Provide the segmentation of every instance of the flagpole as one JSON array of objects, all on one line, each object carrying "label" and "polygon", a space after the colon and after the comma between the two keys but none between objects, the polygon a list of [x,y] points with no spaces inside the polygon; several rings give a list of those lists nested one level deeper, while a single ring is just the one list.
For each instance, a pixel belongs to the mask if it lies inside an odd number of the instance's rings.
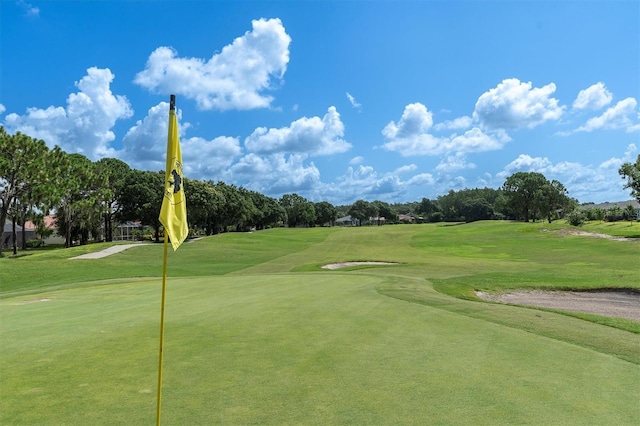
[{"label": "flagpole", "polygon": [[168,251],[168,235],[166,229],[164,232],[164,246],[163,267],[162,284],[161,307],[160,330],[159,356],[158,373],[157,400],[156,426],[160,426],[161,408],[162,384],[163,351],[164,341],[164,325],[166,282],[167,257]]},{"label": "flagpole", "polygon": [[[158,373],[157,400],[156,426],[160,426],[162,390],[162,376],[163,360],[164,338],[164,327],[165,305],[166,284],[168,248],[168,232],[165,225],[164,234],[164,243],[163,266],[162,279],[161,302],[160,328]],[[170,111],[175,111],[175,95],[171,94],[170,97]],[[167,151],[167,156],[170,154]]]}]

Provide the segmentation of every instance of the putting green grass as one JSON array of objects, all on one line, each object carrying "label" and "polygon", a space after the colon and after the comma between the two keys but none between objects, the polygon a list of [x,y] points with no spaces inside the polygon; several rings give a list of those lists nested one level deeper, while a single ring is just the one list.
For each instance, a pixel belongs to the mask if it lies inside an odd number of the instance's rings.
[{"label": "putting green grass", "polygon": [[[163,419],[165,424],[335,424],[480,423],[630,424],[640,416],[640,367],[617,358],[530,333],[442,310],[381,296],[375,290],[381,279],[365,275],[308,273],[261,276],[200,278],[169,280],[163,396]],[[154,419],[159,291],[158,280],[117,283],[46,293],[34,298],[3,299],[1,418],[3,424],[148,424]]]},{"label": "putting green grass", "polygon": [[[430,225],[349,228],[277,229],[249,234],[226,234],[192,242],[169,254],[162,417],[164,424],[635,424],[640,412],[640,336],[633,321],[607,323],[605,318],[589,316],[587,320],[555,312],[482,302],[474,298],[473,290],[498,291],[520,287],[571,288],[616,287],[640,288],[636,268],[640,244],[555,234],[556,225],[487,222],[460,226]],[[148,245],[97,260],[69,260],[71,249],[0,260],[0,424],[151,424],[155,419],[160,298],[162,245]],[[321,270],[322,264],[358,260],[391,261],[400,265]]]}]

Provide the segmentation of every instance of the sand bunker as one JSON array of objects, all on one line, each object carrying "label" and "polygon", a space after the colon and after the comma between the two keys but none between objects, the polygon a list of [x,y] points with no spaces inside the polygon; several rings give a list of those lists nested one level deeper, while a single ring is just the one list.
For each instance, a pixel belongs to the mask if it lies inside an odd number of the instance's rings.
[{"label": "sand bunker", "polygon": [[[580,229],[565,228],[555,231],[550,231],[559,235],[580,236],[588,237],[605,239],[617,241],[622,241],[635,242],[640,241],[640,238],[628,237],[621,237],[600,233],[580,230]],[[548,230],[543,228],[542,232],[551,232]]]},{"label": "sand bunker", "polygon": [[640,322],[640,293],[622,290],[616,291],[605,290],[591,291],[545,291],[533,290],[531,291],[519,291],[507,293],[493,294],[481,292],[475,292],[479,297],[485,300],[497,302],[521,305],[556,309],[576,312],[580,312],[627,319]]},{"label": "sand bunker", "polygon": [[399,263],[391,262],[382,262],[366,261],[361,262],[343,262],[339,263],[329,264],[322,266],[323,269],[328,269],[333,270],[347,267],[365,265],[396,265]]}]

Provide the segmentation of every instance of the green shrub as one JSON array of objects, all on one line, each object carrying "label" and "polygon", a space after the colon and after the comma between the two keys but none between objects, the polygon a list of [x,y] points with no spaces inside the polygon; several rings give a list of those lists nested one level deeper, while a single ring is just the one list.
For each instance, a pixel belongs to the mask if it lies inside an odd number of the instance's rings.
[{"label": "green shrub", "polygon": [[574,211],[570,213],[567,217],[568,222],[572,225],[575,226],[581,226],[584,224],[585,220],[585,216],[583,212],[578,210],[574,210]]},{"label": "green shrub", "polygon": [[38,248],[44,245],[44,241],[40,239],[31,239],[26,242],[27,248]]}]

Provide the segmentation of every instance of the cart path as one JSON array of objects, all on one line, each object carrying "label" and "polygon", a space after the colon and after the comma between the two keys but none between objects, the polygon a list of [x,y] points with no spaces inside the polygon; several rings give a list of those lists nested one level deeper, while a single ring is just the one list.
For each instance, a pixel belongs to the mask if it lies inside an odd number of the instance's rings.
[{"label": "cart path", "polygon": [[106,257],[113,254],[118,253],[133,247],[138,247],[146,244],[140,243],[135,243],[133,244],[127,244],[115,245],[107,248],[101,251],[90,253],[85,254],[71,258],[68,260],[89,259],[97,259],[101,258]]}]

